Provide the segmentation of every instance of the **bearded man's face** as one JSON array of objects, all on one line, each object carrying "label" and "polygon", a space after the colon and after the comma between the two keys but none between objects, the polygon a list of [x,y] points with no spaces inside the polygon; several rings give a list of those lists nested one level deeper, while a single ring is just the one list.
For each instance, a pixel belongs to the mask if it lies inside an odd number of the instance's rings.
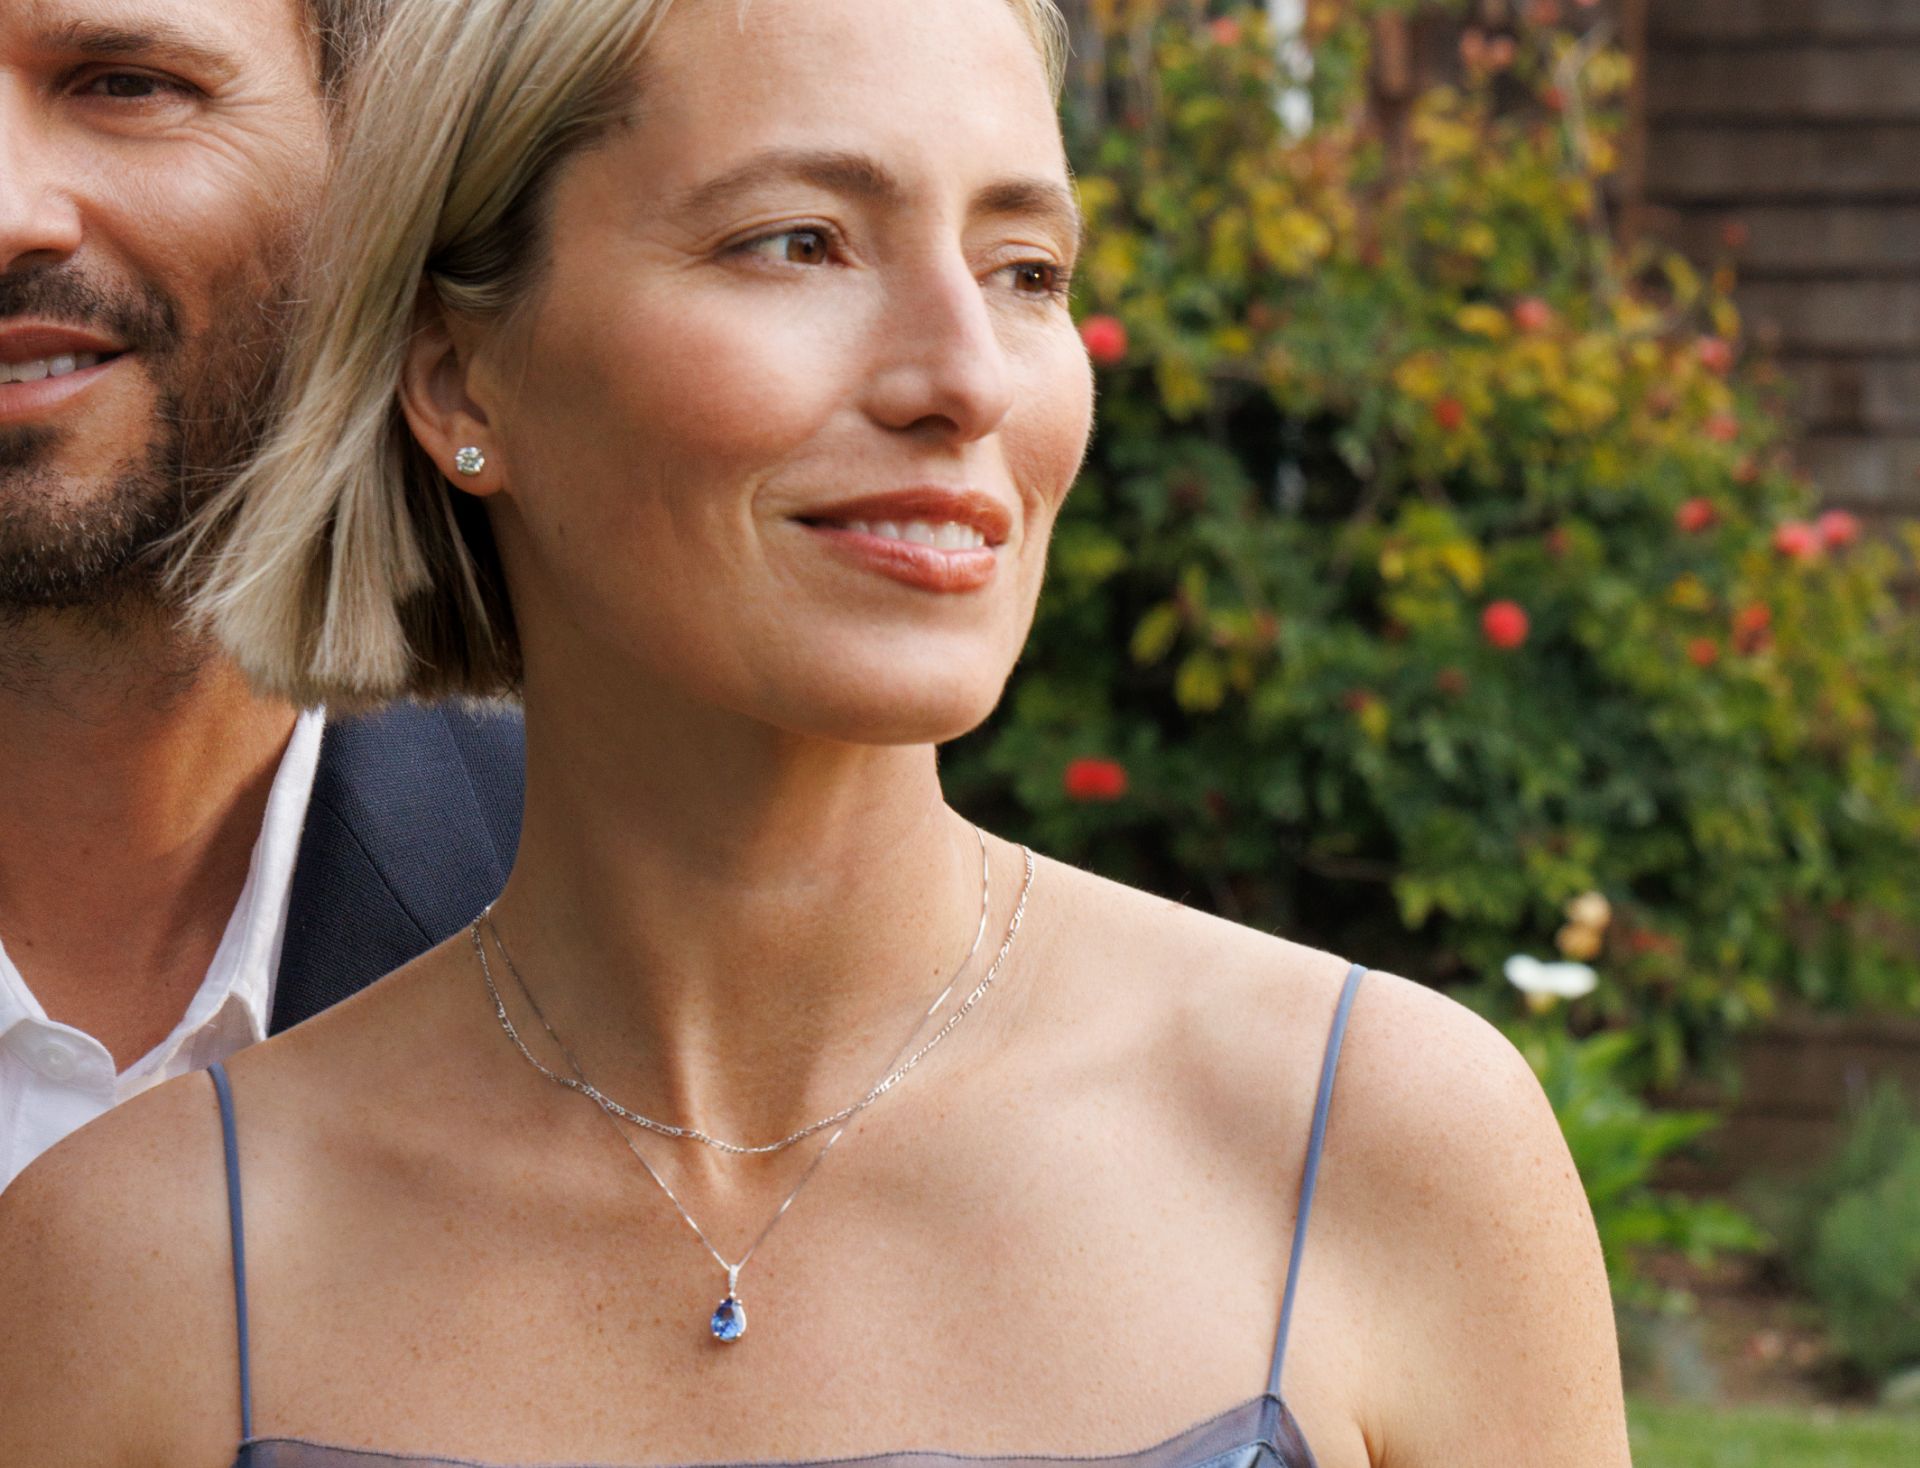
[{"label": "bearded man's face", "polygon": [[245,457],[260,428],[280,355],[293,269],[326,165],[327,123],[301,0],[9,0],[0,7],[0,612],[92,606],[153,590],[158,546]]}]

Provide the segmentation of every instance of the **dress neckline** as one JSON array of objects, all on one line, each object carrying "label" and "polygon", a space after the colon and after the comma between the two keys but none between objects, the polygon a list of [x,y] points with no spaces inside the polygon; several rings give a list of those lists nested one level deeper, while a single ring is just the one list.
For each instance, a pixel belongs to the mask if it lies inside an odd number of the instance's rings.
[{"label": "dress neckline", "polygon": [[[234,1468],[281,1468],[277,1447],[341,1457],[341,1468],[378,1464],[411,1464],[434,1468],[882,1468],[965,1468],[969,1465],[1151,1465],[1155,1468],[1202,1468],[1262,1448],[1284,1468],[1317,1468],[1295,1418],[1281,1397],[1262,1392],[1142,1448],[1112,1454],[1071,1454],[969,1453],[935,1449],[890,1450],[864,1454],[786,1459],[704,1460],[670,1464],[636,1465],[558,1461],[512,1464],[490,1460],[354,1447],[296,1436],[263,1436],[243,1441]],[[287,1468],[308,1463],[303,1456],[287,1460]]]}]

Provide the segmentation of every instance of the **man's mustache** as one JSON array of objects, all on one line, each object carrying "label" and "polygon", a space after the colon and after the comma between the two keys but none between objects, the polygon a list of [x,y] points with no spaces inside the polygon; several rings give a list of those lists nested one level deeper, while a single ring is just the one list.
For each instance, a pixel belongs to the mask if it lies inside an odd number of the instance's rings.
[{"label": "man's mustache", "polygon": [[31,318],[53,324],[88,329],[109,335],[127,350],[159,355],[172,351],[180,342],[179,314],[172,300],[155,287],[113,290],[90,281],[74,267],[62,265],[0,275],[0,325],[10,318]]}]

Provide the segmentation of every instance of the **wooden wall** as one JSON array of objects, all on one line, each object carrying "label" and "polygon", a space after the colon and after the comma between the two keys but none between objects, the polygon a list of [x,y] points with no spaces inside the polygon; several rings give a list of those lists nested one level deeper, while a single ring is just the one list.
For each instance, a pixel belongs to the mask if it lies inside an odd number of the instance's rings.
[{"label": "wooden wall", "polygon": [[1775,343],[1799,390],[1798,409],[1808,435],[1801,456],[1831,502],[1875,517],[1920,514],[1920,0],[1652,0],[1648,51],[1645,181],[1649,228],[1704,259],[1724,255],[1730,230],[1748,241],[1737,253],[1750,328],[1762,342]]}]

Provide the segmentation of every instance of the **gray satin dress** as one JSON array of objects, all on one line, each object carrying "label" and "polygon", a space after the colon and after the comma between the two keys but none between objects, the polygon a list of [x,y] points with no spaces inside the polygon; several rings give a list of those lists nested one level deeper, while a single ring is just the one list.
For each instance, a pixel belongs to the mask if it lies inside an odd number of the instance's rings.
[{"label": "gray satin dress", "polygon": [[[1315,1460],[1281,1393],[1283,1365],[1339,1057],[1347,1021],[1365,967],[1354,964],[1345,982],[1326,1046],[1305,1159],[1296,1222],[1278,1330],[1266,1389],[1262,1394],[1152,1446],[1130,1453],[1101,1456],[1029,1455],[973,1455],[915,1450],[848,1458],[700,1465],[696,1468],[1064,1468],[1315,1468]],[[238,1364],[241,1394],[241,1440],[233,1468],[516,1468],[467,1459],[386,1452],[291,1438],[253,1436],[242,1200],[232,1094],[223,1065],[211,1067],[223,1127],[238,1330]],[[619,1468],[615,1465],[547,1464],[536,1468]]]}]

